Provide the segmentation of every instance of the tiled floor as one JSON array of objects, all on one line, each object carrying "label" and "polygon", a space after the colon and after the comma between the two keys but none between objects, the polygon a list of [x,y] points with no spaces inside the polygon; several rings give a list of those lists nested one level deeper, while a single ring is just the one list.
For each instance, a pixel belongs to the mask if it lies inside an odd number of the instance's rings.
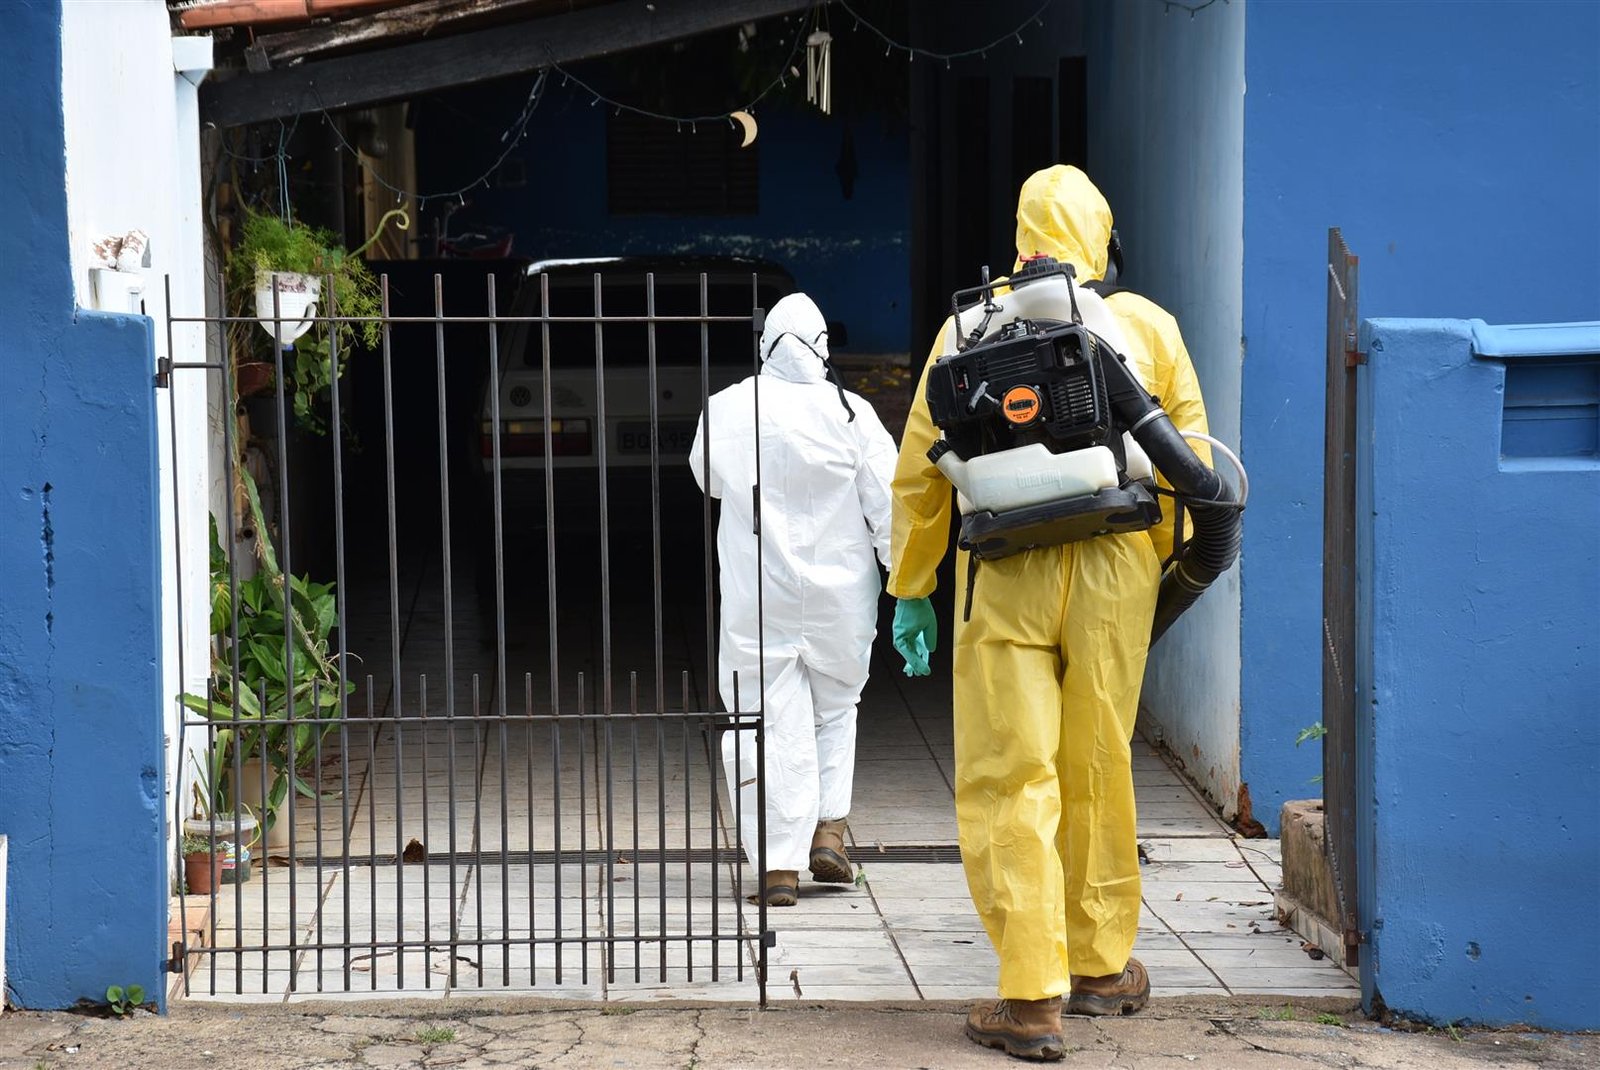
[{"label": "tiled floor", "polygon": [[[424,584],[404,619],[406,689],[395,703],[382,656],[370,658],[373,721],[356,721],[326,737],[322,802],[296,805],[294,845],[267,849],[268,865],[214,899],[215,947],[258,949],[199,956],[188,998],[248,1003],[395,993],[442,996],[490,991],[618,1000],[754,999],[760,916],[743,897],[756,883],[732,844],[726,794],[700,719],[444,720],[442,606]],[[803,885],[799,908],[770,911],[769,999],[963,999],[993,992],[997,961],[971,905],[955,846],[947,676],[907,681],[886,656],[875,671],[860,710],[851,853],[862,873],[855,887]],[[1277,842],[1235,839],[1164,760],[1137,742],[1135,772],[1144,856],[1144,906],[1135,953],[1149,966],[1157,995],[1195,992],[1354,995],[1354,981],[1327,960],[1313,961],[1275,920],[1272,890],[1280,880]],[[694,705],[703,704],[704,628],[682,601],[668,600],[663,676]],[[543,599],[527,617],[511,614],[527,639],[508,667],[510,712],[548,712],[548,661],[521,669],[517,657],[536,662],[547,650]],[[473,613],[457,602],[456,679],[477,678],[476,708],[495,712],[496,655],[475,643]],[[556,627],[569,664],[596,664],[595,619],[570,606]],[[387,651],[386,592],[369,587],[370,603],[352,607],[352,642]],[[633,642],[613,637],[613,665],[654,664],[653,641]],[[652,708],[654,687],[647,680],[638,707],[621,676],[613,709]],[[395,709],[419,714],[426,675],[430,723],[383,721]],[[463,683],[457,715],[473,707],[472,686]],[[562,712],[578,711],[574,686]],[[591,683],[582,709],[596,709]]]}]

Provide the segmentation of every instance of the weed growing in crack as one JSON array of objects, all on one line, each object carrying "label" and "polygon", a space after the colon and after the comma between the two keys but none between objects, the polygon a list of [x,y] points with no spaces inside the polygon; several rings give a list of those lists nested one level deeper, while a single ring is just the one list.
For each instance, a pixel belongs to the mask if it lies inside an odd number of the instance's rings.
[{"label": "weed growing in crack", "polygon": [[456,1032],[452,1027],[438,1026],[421,1028],[416,1035],[416,1040],[422,1044],[432,1044],[451,1043],[456,1040]]},{"label": "weed growing in crack", "polygon": [[1319,1013],[1316,1017],[1315,1021],[1319,1024],[1332,1026],[1345,1027],[1346,1024],[1340,1016],[1330,1013]]},{"label": "weed growing in crack", "polygon": [[1258,1015],[1259,1019],[1264,1020],[1291,1021],[1296,1017],[1292,1004],[1286,1004],[1281,1008],[1263,1008]]}]

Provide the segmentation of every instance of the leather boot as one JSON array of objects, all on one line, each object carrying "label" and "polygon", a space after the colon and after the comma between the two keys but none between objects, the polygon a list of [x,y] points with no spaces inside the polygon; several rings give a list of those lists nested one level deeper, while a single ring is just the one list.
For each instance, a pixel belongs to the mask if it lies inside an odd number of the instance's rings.
[{"label": "leather boot", "polygon": [[846,851],[844,838],[847,825],[844,819],[820,821],[813,837],[810,854],[810,870],[815,880],[821,883],[850,884],[854,879],[854,872]]},{"label": "leather boot", "polygon": [[1052,1061],[1062,1059],[1065,1050],[1061,1032],[1061,997],[1038,1000],[1003,999],[978,1003],[969,1013],[965,1029],[968,1038],[983,1046],[1002,1050],[1014,1057],[1039,1061]]},{"label": "leather boot", "polygon": [[1072,976],[1066,1013],[1076,1015],[1111,1016],[1133,1013],[1144,1007],[1148,1000],[1151,988],[1147,971],[1137,959],[1130,958],[1121,974],[1099,977]]},{"label": "leather boot", "polygon": [[797,905],[799,880],[797,871],[768,871],[763,878],[763,893],[767,907],[791,907]]}]

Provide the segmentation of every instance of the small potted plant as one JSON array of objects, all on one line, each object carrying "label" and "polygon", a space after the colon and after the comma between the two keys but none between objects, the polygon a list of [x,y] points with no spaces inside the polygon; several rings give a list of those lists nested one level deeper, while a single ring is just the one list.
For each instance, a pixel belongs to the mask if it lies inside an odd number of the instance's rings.
[{"label": "small potted plant", "polygon": [[187,833],[183,837],[181,849],[184,859],[185,884],[189,894],[202,895],[212,894],[220,885],[220,872],[229,846],[226,841],[216,841],[204,836]]}]

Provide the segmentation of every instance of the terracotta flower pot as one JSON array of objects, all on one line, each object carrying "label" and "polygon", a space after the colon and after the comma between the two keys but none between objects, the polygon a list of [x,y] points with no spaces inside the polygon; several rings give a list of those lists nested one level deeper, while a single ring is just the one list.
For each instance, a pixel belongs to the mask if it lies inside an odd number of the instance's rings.
[{"label": "terracotta flower pot", "polygon": [[220,884],[220,873],[223,862],[222,853],[206,851],[185,855],[185,880],[189,894],[210,895]]},{"label": "terracotta flower pot", "polygon": [[275,368],[273,364],[262,361],[242,361],[235,366],[235,384],[240,397],[251,397],[263,395],[271,389],[275,376]]}]

